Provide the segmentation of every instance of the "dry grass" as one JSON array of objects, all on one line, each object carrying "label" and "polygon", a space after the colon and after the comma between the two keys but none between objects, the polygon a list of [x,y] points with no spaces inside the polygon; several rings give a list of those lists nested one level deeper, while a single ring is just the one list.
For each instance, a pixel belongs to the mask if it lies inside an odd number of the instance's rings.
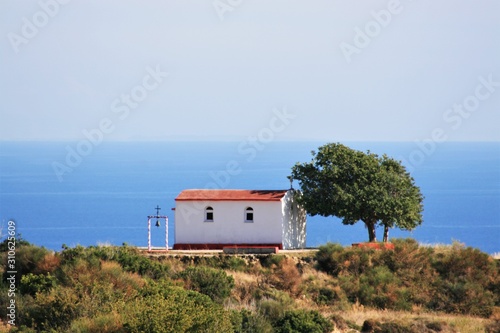
[{"label": "dry grass", "polygon": [[278,289],[286,291],[294,295],[298,295],[299,287],[302,281],[300,273],[296,266],[296,261],[292,258],[287,257],[281,261],[279,267],[274,270],[269,279],[269,282],[278,287]]},{"label": "dry grass", "polygon": [[359,326],[363,325],[364,321],[370,319],[381,322],[397,322],[402,324],[411,325],[411,323],[419,321],[432,322],[443,322],[447,324],[456,331],[462,333],[485,333],[485,326],[493,322],[491,320],[482,318],[467,316],[460,316],[447,314],[422,312],[418,313],[382,310],[368,309],[354,305],[351,311],[334,312],[330,313],[326,312],[322,313],[326,316],[330,316],[334,314],[338,315],[347,321],[354,323]]},{"label": "dry grass", "polygon": [[166,258],[162,259],[160,259],[163,264],[165,264],[169,265],[171,273],[175,275],[175,274],[179,273],[185,269],[186,268],[186,264],[185,264],[180,260],[176,258],[170,257],[167,256]]},{"label": "dry grass", "polygon": [[5,333],[9,332],[12,327],[8,323],[4,322],[0,319],[0,333]]},{"label": "dry grass", "polygon": [[37,263],[37,270],[41,273],[50,273],[60,266],[60,257],[57,256],[53,253],[49,253],[43,257],[41,261]]},{"label": "dry grass", "polygon": [[302,268],[302,274],[303,280],[307,281],[310,280],[316,280],[324,282],[324,284],[331,280],[331,277],[326,273],[313,268],[311,265],[308,265]]},{"label": "dry grass", "polygon": [[[452,244],[436,243],[419,243],[420,248],[421,247],[426,247],[434,249],[437,253],[445,253],[458,248],[465,248],[465,244],[454,240]],[[497,252],[490,254],[491,257],[496,260],[500,260],[500,252]]]},{"label": "dry grass", "polygon": [[227,274],[232,276],[234,280],[235,285],[232,291],[232,298],[238,302],[242,308],[248,308],[253,300],[254,292],[258,289],[259,285],[259,280],[258,276],[242,272],[232,271],[226,271]]},{"label": "dry grass", "polygon": [[444,253],[449,252],[453,250],[463,249],[467,247],[466,246],[465,243],[462,243],[456,240],[453,240],[451,244],[439,243],[419,243],[419,247],[426,247],[434,249],[436,253]]}]

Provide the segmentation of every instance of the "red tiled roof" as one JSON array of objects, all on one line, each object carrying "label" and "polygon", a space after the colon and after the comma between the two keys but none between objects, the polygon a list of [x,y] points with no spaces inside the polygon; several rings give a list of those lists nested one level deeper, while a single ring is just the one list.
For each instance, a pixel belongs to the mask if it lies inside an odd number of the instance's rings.
[{"label": "red tiled roof", "polygon": [[280,201],[288,190],[209,190],[191,189],[189,190],[185,190],[180,193],[175,200],[178,201]]}]

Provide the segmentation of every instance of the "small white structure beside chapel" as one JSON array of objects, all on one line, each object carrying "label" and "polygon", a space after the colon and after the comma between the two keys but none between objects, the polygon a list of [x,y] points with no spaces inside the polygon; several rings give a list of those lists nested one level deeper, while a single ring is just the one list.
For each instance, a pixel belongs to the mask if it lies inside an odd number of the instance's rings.
[{"label": "small white structure beside chapel", "polygon": [[277,247],[281,249],[291,249],[304,248],[306,244],[306,212],[297,202],[294,195],[296,190],[204,190],[192,189],[183,191],[176,197],[174,249],[221,249],[227,246],[262,246]]}]

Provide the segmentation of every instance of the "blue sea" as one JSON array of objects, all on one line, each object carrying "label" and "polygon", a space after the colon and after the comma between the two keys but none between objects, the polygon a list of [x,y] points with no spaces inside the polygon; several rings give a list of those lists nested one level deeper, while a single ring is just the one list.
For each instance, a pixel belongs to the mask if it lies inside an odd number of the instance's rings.
[{"label": "blue sea", "polygon": [[[18,233],[29,242],[59,251],[63,243],[68,246],[127,243],[138,246],[147,246],[147,216],[156,214],[155,206],[161,206],[160,214],[168,215],[169,246],[173,246],[174,214],[175,198],[181,190],[192,188],[286,189],[290,186],[287,178],[294,163],[309,161],[313,150],[324,143],[317,142],[271,142],[257,145],[247,141],[237,142],[104,142],[92,145],[76,142],[0,142],[0,226],[5,236],[8,220],[15,220]],[[500,143],[439,143],[420,147],[414,142],[398,143],[355,142],[346,144],[355,149],[388,155],[403,161],[425,197],[423,224],[412,232],[391,230],[390,236],[401,238],[411,237],[428,244],[460,242],[490,253],[500,252]],[[337,242],[346,245],[367,240],[368,234],[361,221],[353,226],[344,226],[336,217],[307,217],[307,247],[315,247],[328,242]],[[165,230],[163,225],[152,230],[152,246],[165,246]],[[380,240],[383,232],[379,227],[377,236]]]}]

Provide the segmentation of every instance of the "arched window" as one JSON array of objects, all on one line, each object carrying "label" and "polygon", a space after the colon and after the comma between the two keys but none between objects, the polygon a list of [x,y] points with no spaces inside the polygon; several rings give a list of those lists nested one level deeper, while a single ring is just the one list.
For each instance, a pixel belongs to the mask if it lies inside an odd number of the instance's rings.
[{"label": "arched window", "polygon": [[214,220],[214,211],[212,207],[210,206],[209,206],[205,208],[205,222],[213,222]]},{"label": "arched window", "polygon": [[254,221],[254,217],[253,208],[249,207],[248,206],[245,210],[245,222],[252,222]]}]

